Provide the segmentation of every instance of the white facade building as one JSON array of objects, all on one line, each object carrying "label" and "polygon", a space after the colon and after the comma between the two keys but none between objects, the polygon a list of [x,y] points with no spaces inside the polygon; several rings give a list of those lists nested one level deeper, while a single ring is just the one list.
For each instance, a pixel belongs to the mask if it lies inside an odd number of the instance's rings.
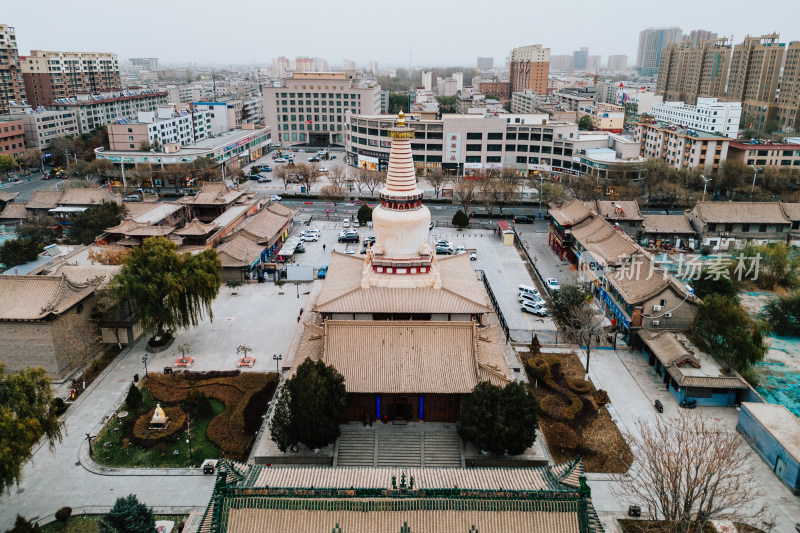
[{"label": "white facade building", "polygon": [[456,92],[461,91],[462,91],[464,87],[463,82],[463,76],[464,78],[463,72],[455,72],[457,73],[453,73],[452,78],[455,80],[456,84]]},{"label": "white facade building", "polygon": [[737,137],[742,110],[742,102],[721,102],[714,98],[698,98],[696,106],[684,104],[683,102],[666,102],[652,106],[652,114],[656,120],[681,126],[689,129],[702,131],[710,133],[718,133],[725,136],[735,138]]},{"label": "white facade building", "polygon": [[430,71],[423,71],[422,74],[422,84],[425,90],[428,91],[432,91],[432,72]]},{"label": "white facade building", "polygon": [[160,106],[168,103],[168,92],[143,91],[136,93],[129,91],[105,91],[98,95],[79,94],[74,98],[58,98],[53,105],[48,106],[51,111],[71,111],[76,114],[78,121],[78,134],[88,133],[100,126],[110,124],[121,119],[135,119],[140,111],[153,111]]},{"label": "white facade building", "polygon": [[456,94],[457,90],[457,81],[452,78],[437,78],[437,94],[440,96],[452,96]]},{"label": "white facade building", "polygon": [[53,139],[60,138],[70,135],[74,136],[78,135],[78,122],[76,113],[70,110],[66,111],[48,111],[43,108],[33,109],[29,106],[17,104],[10,104],[10,111],[12,116],[23,121],[25,144],[26,148],[38,149],[44,151]]}]

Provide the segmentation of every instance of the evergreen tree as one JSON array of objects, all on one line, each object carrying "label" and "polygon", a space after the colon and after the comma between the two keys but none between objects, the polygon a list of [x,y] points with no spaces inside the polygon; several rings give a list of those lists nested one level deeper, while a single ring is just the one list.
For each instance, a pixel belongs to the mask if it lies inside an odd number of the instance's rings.
[{"label": "evergreen tree", "polygon": [[44,250],[44,246],[40,243],[26,238],[19,238],[6,241],[0,247],[0,263],[9,268],[36,260],[39,254]]},{"label": "evergreen tree", "polygon": [[459,228],[465,228],[469,226],[469,218],[463,211],[459,209],[454,215],[452,219],[452,224]]},{"label": "evergreen tree", "polygon": [[135,410],[141,405],[143,400],[143,396],[139,388],[135,384],[131,383],[129,390],[126,397],[125,404],[129,410]]},{"label": "evergreen tree", "polygon": [[458,432],[461,437],[474,443],[478,449],[501,455],[507,452],[512,455],[521,454],[534,443],[538,426],[538,403],[521,382],[512,382],[501,388],[488,382],[480,382],[463,402],[461,412],[461,419],[458,425]]},{"label": "evergreen tree", "polygon": [[69,240],[74,243],[83,244],[93,244],[98,236],[103,233],[106,229],[119,225],[127,210],[125,206],[111,202],[105,202],[99,206],[91,208],[83,212],[78,214],[72,219],[69,231]]},{"label": "evergreen tree", "polygon": [[311,448],[320,448],[332,443],[338,438],[340,432],[339,423],[348,399],[343,377],[335,368],[320,361],[314,362],[307,358],[299,367],[295,375],[286,382],[278,400],[270,427],[272,438],[283,452],[296,443],[302,443]]},{"label": "evergreen tree", "polygon": [[131,494],[126,497],[121,497],[117,499],[112,509],[100,520],[100,533],[153,533],[155,530],[155,518],[151,509],[139,502],[135,495]]},{"label": "evergreen tree", "polygon": [[41,533],[41,529],[39,525],[32,522],[18,514],[13,528],[9,530],[6,530],[6,533]]},{"label": "evergreen tree", "polygon": [[366,223],[372,221],[372,208],[365,204],[361,204],[363,205],[358,209],[357,214],[357,218],[359,222],[362,226],[368,224]]}]

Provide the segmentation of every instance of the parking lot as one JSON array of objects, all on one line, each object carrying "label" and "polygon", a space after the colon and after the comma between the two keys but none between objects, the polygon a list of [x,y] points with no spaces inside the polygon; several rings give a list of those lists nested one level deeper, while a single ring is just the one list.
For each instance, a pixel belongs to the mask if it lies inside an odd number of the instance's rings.
[{"label": "parking lot", "polygon": [[[243,169],[246,175],[250,176],[250,167],[255,166],[266,165],[272,168],[273,172],[263,172],[261,173],[273,181],[266,183],[258,183],[257,180],[249,180],[249,187],[257,191],[263,191],[269,194],[280,194],[283,192],[301,193],[301,184],[289,184],[284,190],[284,185],[282,181],[277,179],[274,174],[274,170],[278,165],[287,165],[287,163],[275,163],[272,157],[279,152],[276,150],[268,153],[263,157]],[[347,168],[343,161],[343,152],[330,152],[331,157],[335,156],[337,159],[322,160],[316,164],[329,170],[335,167],[342,167]],[[302,163],[308,164],[310,158],[315,157],[317,150],[309,148],[307,152],[297,152],[296,150],[291,152],[295,165]],[[324,173],[320,178],[313,186],[313,190],[318,191],[329,183]],[[289,150],[282,150],[283,155],[289,155]]]}]

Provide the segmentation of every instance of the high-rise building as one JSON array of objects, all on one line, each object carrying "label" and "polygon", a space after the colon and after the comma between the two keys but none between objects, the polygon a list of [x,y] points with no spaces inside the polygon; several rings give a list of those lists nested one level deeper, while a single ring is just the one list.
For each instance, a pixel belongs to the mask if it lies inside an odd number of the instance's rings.
[{"label": "high-rise building", "polygon": [[594,71],[600,68],[602,60],[602,55],[589,55],[587,61],[587,70]]},{"label": "high-rise building", "polygon": [[608,70],[614,72],[623,72],[628,70],[628,55],[610,55],[608,58]]},{"label": "high-rise building", "polygon": [[587,69],[588,55],[588,48],[583,48],[578,51],[573,51],[573,70],[580,71],[584,71]]},{"label": "high-rise building", "polygon": [[432,91],[432,72],[430,71],[423,71],[422,74],[422,84],[425,90],[428,91]]},{"label": "high-rise building", "polygon": [[684,35],[681,42],[688,42],[693,46],[697,46],[701,43],[705,41],[716,41],[718,36],[717,33],[706,30],[693,30],[688,34]]},{"label": "high-rise building", "polygon": [[322,58],[316,57],[313,61],[313,70],[316,72],[326,72],[330,71],[327,60]]},{"label": "high-rise building", "polygon": [[550,58],[549,70],[553,72],[571,72],[573,69],[573,55],[552,55]]},{"label": "high-rise building", "polygon": [[463,72],[456,72],[452,74],[452,78],[455,80],[456,84],[456,91],[462,91],[464,86],[463,82],[463,78],[464,76]]},{"label": "high-rise building", "polygon": [[369,60],[368,63],[367,72],[371,73],[373,76],[377,76],[378,72],[378,62],[374,60]]},{"label": "high-rise building", "polygon": [[70,98],[79,93],[91,93],[95,94],[108,90],[119,89],[121,84],[117,54],[97,52],[73,52],[32,50],[30,55],[20,59],[27,103],[34,108],[51,104],[58,98]]},{"label": "high-rise building", "polygon": [[662,50],[656,88],[656,93],[664,96],[664,101],[683,101],[691,105],[696,104],[699,97],[724,98],[725,89],[731,55],[731,47],[723,37],[713,41],[704,41],[696,46],[687,41],[669,43]]},{"label": "high-rise building", "polygon": [[731,58],[731,65],[727,80],[726,100],[742,102],[742,114],[752,123],[762,125],[773,116],[776,110],[775,100],[778,90],[781,70],[786,49],[785,43],[778,43],[779,34],[770,34],[756,37],[747,36],[742,43],[734,46]]},{"label": "high-rise building", "polygon": [[741,117],[741,102],[721,102],[714,98],[699,98],[696,105],[690,105],[683,102],[663,102],[652,105],[651,115],[658,121],[671,123],[680,127],[711,133],[719,133],[727,137],[736,138],[738,134],[739,125]]},{"label": "high-rise building", "polygon": [[351,71],[355,70],[355,63],[353,60],[347,59],[343,59],[342,66],[343,70],[347,71]]},{"label": "high-rise building", "polygon": [[290,60],[285,57],[279,57],[272,60],[274,70],[277,77],[282,78],[286,77],[287,72],[290,68]]},{"label": "high-rise building", "polygon": [[493,69],[493,57],[477,57],[477,70],[489,70]]},{"label": "high-rise building", "polygon": [[529,89],[541,94],[546,94],[549,70],[550,48],[544,48],[539,44],[515,48],[511,51],[510,64],[510,74],[511,92],[519,92]]},{"label": "high-rise building", "polygon": [[661,51],[668,43],[680,41],[682,37],[682,30],[678,27],[665,27],[663,28],[647,28],[640,33],[637,57],[637,69],[642,76],[655,76],[658,72],[660,61]]},{"label": "high-rise building", "polygon": [[777,118],[783,127],[788,127],[793,128],[796,132],[800,126],[800,41],[790,42],[786,50],[786,57],[778,95],[777,108]]},{"label": "high-rise building", "polygon": [[295,58],[295,63],[294,72],[310,72],[314,71],[314,58],[300,56]]},{"label": "high-rise building", "polygon": [[453,77],[443,78],[439,77],[437,80],[437,95],[442,96],[452,96],[456,94],[457,90],[457,82]]},{"label": "high-rise building", "polygon": [[20,64],[14,26],[13,28],[4,24],[0,24],[0,115],[9,113],[9,102],[14,102],[21,105],[24,96],[23,77],[20,68]]}]

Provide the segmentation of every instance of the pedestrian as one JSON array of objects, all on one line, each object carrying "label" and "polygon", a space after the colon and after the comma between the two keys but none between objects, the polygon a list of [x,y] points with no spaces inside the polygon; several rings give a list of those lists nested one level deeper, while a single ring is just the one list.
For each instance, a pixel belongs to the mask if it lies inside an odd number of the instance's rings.
[{"label": "pedestrian", "polygon": [[322,246],[323,252],[325,251],[326,247],[326,246],[324,243]]}]

